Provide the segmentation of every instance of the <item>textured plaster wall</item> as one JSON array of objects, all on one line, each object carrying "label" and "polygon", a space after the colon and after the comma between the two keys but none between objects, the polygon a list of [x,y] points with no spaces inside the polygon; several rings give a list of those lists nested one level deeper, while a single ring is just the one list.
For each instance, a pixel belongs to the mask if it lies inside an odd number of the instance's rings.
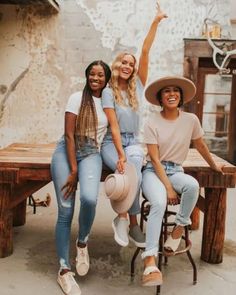
[{"label": "textured plaster wall", "polygon": [[[119,51],[126,50],[130,51],[138,57],[143,39],[148,29],[151,20],[155,13],[155,0],[63,0],[61,4],[61,9],[58,14],[48,15],[34,7],[23,7],[8,5],[0,5],[0,62],[1,66],[0,75],[0,148],[15,141],[32,142],[49,142],[54,141],[63,133],[63,119],[64,107],[71,92],[82,88],[84,80],[84,70],[87,64],[95,59],[102,59],[109,63]],[[223,28],[223,35],[228,36],[230,32],[229,21],[230,9],[229,0],[161,0],[160,4],[170,17],[159,26],[157,39],[151,51],[149,78],[151,80],[158,76],[170,74],[182,74],[183,62],[183,38],[195,38],[201,36],[203,20],[207,16],[219,21]],[[144,118],[147,114],[147,107],[145,104]]]}]

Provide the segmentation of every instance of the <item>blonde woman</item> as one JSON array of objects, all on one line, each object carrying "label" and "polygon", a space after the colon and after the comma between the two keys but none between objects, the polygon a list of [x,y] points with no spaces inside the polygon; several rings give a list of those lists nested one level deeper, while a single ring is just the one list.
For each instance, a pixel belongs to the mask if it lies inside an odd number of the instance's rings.
[{"label": "blonde woman", "polygon": [[109,128],[102,145],[101,153],[104,163],[115,172],[116,168],[120,173],[124,173],[125,162],[129,162],[135,165],[139,179],[139,184],[136,191],[136,196],[134,202],[129,210],[130,226],[128,231],[128,226],[127,211],[120,214],[113,220],[112,225],[114,232],[114,237],[117,243],[122,246],[127,246],[129,242],[129,238],[138,246],[143,247],[145,244],[145,238],[137,222],[137,216],[140,212],[139,200],[141,179],[141,170],[144,156],[142,149],[138,144],[137,137],[139,130],[139,113],[140,101],[143,95],[144,87],[147,79],[148,73],[149,52],[155,38],[158,25],[162,19],[168,17],[160,9],[157,3],[157,13],[148,32],[143,44],[138,67],[136,59],[131,53],[122,53],[117,56],[112,65],[112,74],[109,88],[104,89],[102,95],[102,103],[104,111],[107,116],[109,124]]}]

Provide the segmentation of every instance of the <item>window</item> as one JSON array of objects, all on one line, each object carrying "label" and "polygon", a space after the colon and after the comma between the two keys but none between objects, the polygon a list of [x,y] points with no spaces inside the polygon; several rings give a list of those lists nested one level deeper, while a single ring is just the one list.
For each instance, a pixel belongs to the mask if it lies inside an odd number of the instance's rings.
[{"label": "window", "polygon": [[207,74],[205,78],[204,100],[203,109],[202,125],[205,133],[205,138],[210,150],[214,152],[219,151],[227,152],[228,148],[228,144],[229,120],[229,114],[231,97],[232,77],[231,75]]}]

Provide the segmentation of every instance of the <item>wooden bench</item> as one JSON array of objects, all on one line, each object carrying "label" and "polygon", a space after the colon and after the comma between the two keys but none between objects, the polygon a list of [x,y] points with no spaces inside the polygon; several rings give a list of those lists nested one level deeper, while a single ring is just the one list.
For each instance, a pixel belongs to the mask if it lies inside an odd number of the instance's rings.
[{"label": "wooden bench", "polygon": [[[26,218],[26,198],[47,184],[51,181],[50,168],[51,157],[56,144],[31,144],[15,143],[5,148],[0,150],[0,257],[5,257],[13,254],[13,225],[24,225]],[[236,167],[224,160],[214,155],[213,156],[216,162],[225,164],[224,171],[224,175],[212,171],[200,155],[195,149],[190,149],[187,159],[183,165],[185,172],[193,176],[199,181],[200,187],[204,189],[204,198],[200,196],[197,207],[204,213],[203,235],[202,240],[201,259],[210,263],[221,263],[223,258],[223,251],[225,231],[226,205],[226,189],[235,187],[235,183]],[[198,213],[196,208],[193,220],[193,227],[198,228]],[[111,172],[104,168],[101,181]]]}]

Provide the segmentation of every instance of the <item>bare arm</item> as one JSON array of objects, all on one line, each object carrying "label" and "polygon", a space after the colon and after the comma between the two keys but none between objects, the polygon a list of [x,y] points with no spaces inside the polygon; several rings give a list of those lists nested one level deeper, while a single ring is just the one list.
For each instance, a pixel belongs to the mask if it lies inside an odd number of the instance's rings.
[{"label": "bare arm", "polygon": [[201,136],[201,138],[193,140],[193,144],[194,146],[202,156],[212,169],[218,172],[224,173],[223,172],[223,170],[222,170],[224,166],[223,164],[221,165],[217,165],[214,161],[205,142],[203,138]]},{"label": "bare arm", "polygon": [[65,117],[65,138],[67,154],[68,159],[70,168],[70,173],[65,184],[63,185],[62,189],[63,191],[65,188],[64,196],[66,200],[69,196],[69,195],[75,192],[77,188],[77,177],[78,170],[76,158],[76,148],[74,136],[75,132],[77,115],[74,114],[69,112],[66,112]]},{"label": "bare arm", "polygon": [[126,158],[124,150],[123,150],[121,138],[119,125],[117,119],[115,111],[113,108],[105,108],[104,111],[107,117],[111,130],[113,142],[117,151],[118,155],[118,157],[117,168],[120,173],[124,173]]},{"label": "bare arm", "polygon": [[147,84],[146,83],[147,78],[148,74],[149,54],[152,45],[156,35],[157,29],[159,23],[163,18],[167,18],[167,15],[161,11],[159,4],[157,2],[157,13],[152,23],[145,39],[143,43],[142,49],[139,61],[138,74],[139,77],[143,85]]},{"label": "bare arm", "polygon": [[151,161],[156,173],[164,185],[165,187],[167,192],[168,204],[173,205],[178,204],[178,198],[177,194],[174,190],[170,182],[160,161],[159,150],[158,145],[154,144],[147,144],[148,152],[149,155],[151,159]]}]

